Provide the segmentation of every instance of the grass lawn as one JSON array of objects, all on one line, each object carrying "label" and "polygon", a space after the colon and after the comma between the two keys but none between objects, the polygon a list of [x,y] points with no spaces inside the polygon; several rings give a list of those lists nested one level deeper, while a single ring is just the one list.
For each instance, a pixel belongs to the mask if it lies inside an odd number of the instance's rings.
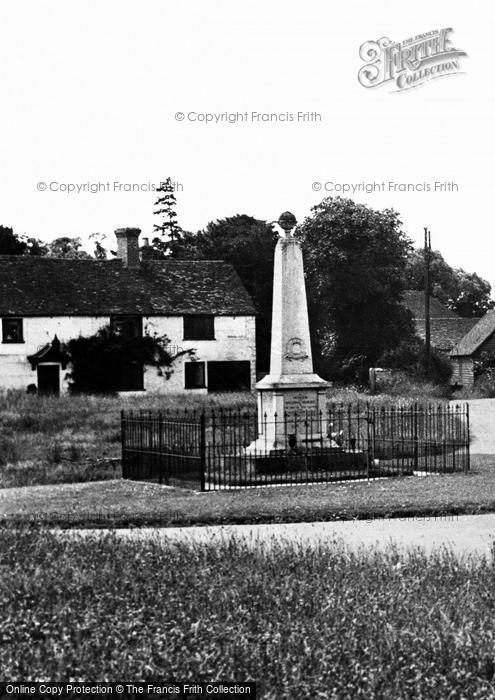
[{"label": "grass lawn", "polygon": [[65,538],[34,528],[23,531],[2,528],[0,534],[2,616],[0,620],[0,662],[4,681],[108,681],[137,680],[155,683],[175,679],[191,681],[257,681],[259,698],[363,698],[372,699],[423,698],[490,698],[495,696],[493,641],[495,637],[495,570],[492,558],[458,558],[444,550],[428,556],[419,551],[404,555],[395,549],[348,552],[334,543],[311,548],[288,544],[254,548],[233,539],[217,545],[166,544],[154,542],[127,542],[110,535],[100,538]]},{"label": "grass lawn", "polygon": [[120,480],[0,489],[0,515],[8,519],[30,519],[63,526],[91,526],[95,527],[141,525],[186,525],[223,523],[304,522],[358,518],[475,513],[495,511],[495,456],[473,456],[471,472],[435,476],[394,478],[363,482],[293,486],[202,493],[145,483]]}]

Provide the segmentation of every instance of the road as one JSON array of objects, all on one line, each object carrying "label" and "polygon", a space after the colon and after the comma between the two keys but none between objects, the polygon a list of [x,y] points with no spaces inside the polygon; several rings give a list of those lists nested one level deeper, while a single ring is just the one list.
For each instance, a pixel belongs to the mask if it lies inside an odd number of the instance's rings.
[{"label": "road", "polygon": [[471,454],[495,454],[495,399],[477,399],[464,402],[451,402],[451,406],[460,403],[466,403],[469,405],[471,441]]},{"label": "road", "polygon": [[[295,542],[310,546],[314,546],[324,542],[340,541],[352,549],[373,546],[383,548],[392,542],[404,549],[420,547],[429,552],[445,546],[460,554],[478,553],[488,555],[495,543],[495,514],[477,515],[404,518],[384,520],[277,524],[213,526],[197,527],[116,529],[118,537],[134,540],[155,538],[164,542],[213,542],[233,536],[255,545],[261,543],[269,546],[273,543],[282,541]],[[63,530],[65,536],[78,533],[99,538],[105,530]]]}]

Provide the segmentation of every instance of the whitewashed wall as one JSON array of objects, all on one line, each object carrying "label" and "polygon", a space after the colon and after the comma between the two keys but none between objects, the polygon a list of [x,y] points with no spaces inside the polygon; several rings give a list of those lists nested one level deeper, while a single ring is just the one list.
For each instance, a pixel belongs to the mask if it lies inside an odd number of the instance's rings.
[{"label": "whitewashed wall", "polygon": [[[55,334],[63,342],[79,336],[90,336],[109,323],[109,317],[75,317],[52,317],[24,318],[23,325],[24,343],[15,344],[7,343],[0,343],[0,387],[25,389],[29,383],[37,384],[37,372],[33,371],[27,357],[52,341]],[[215,340],[201,341],[183,341],[183,317],[143,317],[143,332],[151,334],[166,335],[170,341],[170,350],[173,355],[181,349],[185,350],[195,348],[197,360],[206,362],[210,360],[250,360],[252,387],[255,383],[255,317],[237,316],[239,317],[215,317]],[[156,368],[147,367],[144,376],[145,391],[170,392],[184,391],[184,379],[183,364],[187,357],[178,359],[174,364],[174,372],[169,380],[158,376]],[[67,390],[66,371],[61,371],[61,391]],[[199,389],[194,391],[205,393],[207,389]]]},{"label": "whitewashed wall", "polygon": [[[63,342],[79,336],[90,336],[109,323],[109,317],[23,317],[23,331],[24,343],[15,344],[9,343],[0,343],[0,385],[4,388],[14,388],[25,389],[28,384],[37,384],[37,372],[32,370],[27,358],[52,341],[55,334]],[[61,391],[67,390],[67,382],[65,378],[67,371],[61,370]]]},{"label": "whitewashed wall", "polygon": [[[195,359],[199,361],[226,361],[243,360],[251,362],[251,385],[253,389],[256,379],[255,317],[217,317],[215,319],[215,340],[183,340],[183,317],[156,317],[143,319],[143,331],[151,334],[166,335],[170,341],[170,350],[173,355],[181,350],[196,349]],[[160,392],[164,391],[179,392],[184,391],[184,378],[183,363],[190,361],[189,356],[178,358],[174,364],[174,371],[169,380],[159,377],[155,368],[147,366],[144,377],[144,385],[146,390]],[[206,389],[188,390],[188,392],[206,393]]]}]

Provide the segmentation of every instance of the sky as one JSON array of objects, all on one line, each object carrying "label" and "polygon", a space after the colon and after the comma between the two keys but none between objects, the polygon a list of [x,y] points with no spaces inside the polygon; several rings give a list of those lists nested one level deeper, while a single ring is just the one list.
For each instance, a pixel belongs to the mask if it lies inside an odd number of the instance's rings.
[{"label": "sky", "polygon": [[[418,245],[422,241],[424,225],[431,230],[432,243],[452,266],[478,272],[495,287],[492,200],[494,189],[494,104],[492,71],[495,6],[486,0],[401,3],[384,1],[268,0],[178,0],[117,0],[4,0],[0,7],[0,224],[47,241],[63,235],[80,236],[87,244],[90,233],[105,233],[112,248],[114,228],[137,225],[146,237],[152,235],[154,193],[150,187],[169,176],[176,182],[179,222],[185,230],[199,230],[210,221],[240,213],[271,221],[288,209],[301,221],[324,196],[343,194],[335,188],[344,185],[359,189],[345,194],[376,209],[395,208],[401,215],[404,229]],[[398,90],[394,81],[367,89],[358,80],[361,44],[385,37],[396,43],[442,28],[452,28],[450,44],[466,53],[456,74],[429,80],[414,89]],[[359,191],[360,183],[385,183],[383,190]],[[435,183],[452,183],[449,191],[435,191]],[[403,183],[415,186],[413,191],[399,191]]]}]

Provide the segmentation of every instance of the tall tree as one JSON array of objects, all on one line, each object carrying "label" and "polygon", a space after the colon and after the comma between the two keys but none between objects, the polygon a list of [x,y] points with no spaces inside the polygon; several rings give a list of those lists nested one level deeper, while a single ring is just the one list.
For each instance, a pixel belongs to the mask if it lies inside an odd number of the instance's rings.
[{"label": "tall tree", "polygon": [[52,257],[70,259],[90,259],[91,257],[87,252],[82,249],[82,243],[80,237],[68,237],[66,236],[57,238],[48,244],[48,256]]},{"label": "tall tree", "polygon": [[107,260],[107,250],[103,244],[106,239],[106,234],[96,233],[92,233],[89,237],[90,240],[94,241],[94,251],[93,255],[95,259],[100,260]]},{"label": "tall tree", "polygon": [[29,237],[25,236],[24,239],[27,245],[27,254],[34,256],[43,256],[47,254],[48,250],[48,245],[42,241],[34,237]]},{"label": "tall tree", "polygon": [[[491,285],[475,273],[469,273],[460,268],[452,268],[445,260],[438,250],[432,250],[430,258],[430,272],[432,295],[445,305],[463,316],[470,317],[482,316],[488,310],[494,307],[495,303],[490,297],[491,291]],[[409,254],[405,274],[406,288],[416,290],[424,290],[424,257],[422,249],[413,249]]]},{"label": "tall tree", "polygon": [[14,233],[12,228],[3,226],[0,226],[0,254],[5,255],[22,255],[27,253],[27,243]]},{"label": "tall tree", "polygon": [[237,272],[247,290],[252,297],[257,311],[256,336],[258,370],[268,370],[271,326],[272,290],[274,250],[277,236],[269,223],[246,215],[237,215],[209,223],[205,229],[195,234],[184,232],[169,247],[171,257],[191,259],[220,259],[231,263]]},{"label": "tall tree", "polygon": [[36,238],[15,234],[12,228],[0,225],[0,255],[45,255],[47,251],[47,246]]},{"label": "tall tree", "polygon": [[392,210],[377,211],[347,199],[328,197],[312,209],[312,213],[299,228],[298,232],[303,244],[311,321],[314,337],[316,367],[325,377],[349,380],[365,380],[368,370],[385,350],[396,347],[400,341],[414,338],[414,329],[410,312],[400,303],[404,285],[404,273],[411,244],[402,230],[398,214]]},{"label": "tall tree", "polygon": [[153,246],[157,252],[163,255],[169,255],[171,247],[181,236],[182,230],[177,221],[175,187],[169,176],[157,189],[158,197],[154,204],[155,208],[154,213],[159,219],[160,223],[154,225],[154,232],[159,235],[153,239]]}]

